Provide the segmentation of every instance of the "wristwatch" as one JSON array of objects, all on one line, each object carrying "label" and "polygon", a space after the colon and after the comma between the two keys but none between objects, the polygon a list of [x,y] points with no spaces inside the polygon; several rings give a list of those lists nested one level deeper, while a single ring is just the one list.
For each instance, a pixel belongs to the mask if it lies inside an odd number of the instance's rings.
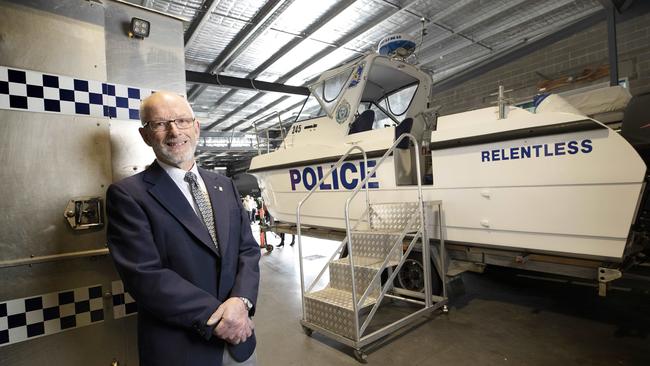
[{"label": "wristwatch", "polygon": [[245,305],[246,311],[250,311],[251,310],[253,306],[252,302],[248,299],[244,297],[239,297]]}]

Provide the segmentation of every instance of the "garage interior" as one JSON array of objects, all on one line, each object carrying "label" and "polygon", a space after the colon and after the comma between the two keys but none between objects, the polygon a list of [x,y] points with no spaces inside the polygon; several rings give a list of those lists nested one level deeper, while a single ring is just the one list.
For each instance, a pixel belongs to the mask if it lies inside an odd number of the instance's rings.
[{"label": "garage interior", "polygon": [[[29,1],[0,0],[0,153],[0,181],[7,194],[0,204],[0,365],[137,365],[137,304],[124,289],[108,253],[102,202],[109,184],[144,170],[155,157],[137,134],[139,101],[155,90],[169,90],[186,96],[202,127],[195,157],[199,166],[232,177],[241,193],[260,196],[260,185],[249,172],[252,158],[279,149],[302,111],[313,86],[322,74],[377,51],[379,40],[398,33],[416,41],[413,54],[403,59],[431,76],[431,104],[439,118],[504,103],[531,111],[540,92],[568,97],[610,86],[622,86],[632,99],[650,94],[650,2],[639,0],[324,0],[93,0]],[[354,349],[316,331],[308,334],[301,325],[302,307],[299,245],[279,247],[278,232],[296,235],[297,227],[291,223],[265,229],[267,249],[262,246],[260,294],[255,315],[258,365],[355,365],[362,361],[372,365],[408,364],[419,365],[548,365],[650,365],[650,267],[642,262],[599,295],[599,282],[562,275],[522,270],[529,257],[515,252],[509,266],[479,266],[448,277],[446,305],[365,347],[361,358]],[[12,314],[30,309],[14,307],[24,299],[74,297],[83,292],[89,307],[87,316],[53,330],[30,327],[30,314],[20,323]],[[314,279],[345,235],[345,230],[314,230],[305,230],[300,242],[306,278]],[[595,114],[583,113],[617,132],[623,130],[624,109]],[[98,225],[74,222],[76,204],[97,206]],[[409,305],[390,303],[380,322],[413,310]],[[147,36],[134,35],[133,18],[149,23]],[[261,242],[260,224],[251,225],[255,238]]]}]

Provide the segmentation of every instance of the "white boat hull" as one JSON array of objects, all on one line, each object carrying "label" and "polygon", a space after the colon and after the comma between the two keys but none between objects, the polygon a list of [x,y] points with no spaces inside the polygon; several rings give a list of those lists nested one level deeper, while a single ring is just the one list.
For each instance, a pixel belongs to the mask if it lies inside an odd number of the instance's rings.
[{"label": "white boat hull", "polygon": [[[532,139],[448,149],[433,152],[434,185],[423,186],[424,201],[442,200],[445,239],[456,242],[555,254],[573,257],[605,258],[611,260],[619,260],[623,258],[629,232],[642,191],[645,166],[634,150],[616,133],[608,129],[590,131]],[[327,163],[256,172],[267,206],[276,220],[295,224],[297,203],[307,195],[308,190],[333,164]],[[301,210],[302,225],[340,229],[345,229],[344,206],[351,190],[343,188],[343,179],[349,188],[358,182],[360,160],[355,160],[353,170],[349,165],[342,179],[341,168],[336,175],[325,180],[324,189],[317,190]],[[561,156],[542,156],[508,162],[489,164],[480,160],[480,153],[488,148],[492,150],[523,144],[547,144],[554,141],[580,141],[591,140],[589,153]],[[378,169],[375,178],[371,178],[370,200],[375,203],[417,201],[417,186],[395,186],[394,157],[390,156]],[[365,206],[364,193],[360,192],[351,205],[351,218],[359,218]],[[431,234],[435,238],[434,222],[428,221]]]}]

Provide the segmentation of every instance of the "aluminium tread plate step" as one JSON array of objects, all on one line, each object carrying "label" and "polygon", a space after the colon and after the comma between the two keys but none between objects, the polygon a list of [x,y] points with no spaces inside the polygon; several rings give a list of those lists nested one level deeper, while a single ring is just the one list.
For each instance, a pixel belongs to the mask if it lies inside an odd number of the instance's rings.
[{"label": "aluminium tread plate step", "polygon": [[[356,315],[353,309],[352,293],[349,291],[345,291],[329,287],[324,288],[324,289],[307,294],[303,297],[305,311],[304,315],[304,319],[308,322],[312,323],[348,339],[354,339],[356,331],[355,324],[355,319]],[[369,296],[364,302],[363,306],[358,310],[361,317],[369,312],[370,306],[375,304],[377,299]]]},{"label": "aluminium tread plate step", "polygon": [[[378,270],[383,262],[384,258],[369,257],[357,256],[353,256],[353,263],[355,268],[360,267]],[[332,261],[333,264],[344,265],[349,266],[349,257],[345,257]],[[390,260],[387,265],[387,268],[397,265],[400,262],[395,260]]]},{"label": "aluminium tread plate step", "polygon": [[[333,306],[349,311],[353,310],[352,294],[350,291],[346,291],[330,287],[324,287],[326,288],[311,293],[305,294],[305,298],[311,300],[316,301]],[[377,299],[373,297],[368,296],[364,302],[362,308],[374,305]]]},{"label": "aluminium tread plate step", "polygon": [[358,230],[351,230],[351,235],[352,233],[353,237],[356,235],[380,235],[395,236],[399,236],[402,232],[401,230],[397,230],[375,229],[368,229],[362,230],[356,229]]},{"label": "aluminium tread plate step", "polygon": [[[378,280],[373,281],[381,266],[384,260],[383,258],[369,257],[360,257],[354,256],[355,281],[356,289],[358,296],[362,295],[370,285],[371,286],[370,295],[378,296],[380,289],[380,284]],[[352,292],[352,278],[349,261],[348,257],[332,261],[329,265],[330,281],[329,287]],[[389,260],[388,267],[394,266],[398,264],[399,260]]]},{"label": "aluminium tread plate step", "polygon": [[391,234],[367,232],[357,233],[351,234],[352,253],[356,259],[356,257],[373,257],[382,259],[386,257],[400,238],[400,233]]}]

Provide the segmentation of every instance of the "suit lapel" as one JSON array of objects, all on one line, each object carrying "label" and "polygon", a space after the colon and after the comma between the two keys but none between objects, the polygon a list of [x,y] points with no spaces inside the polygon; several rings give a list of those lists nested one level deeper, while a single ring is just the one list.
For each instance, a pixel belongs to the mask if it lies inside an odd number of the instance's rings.
[{"label": "suit lapel", "polygon": [[171,178],[168,175],[155,161],[146,172],[144,178],[148,182],[152,184],[149,190],[150,194],[173,216],[188,230],[199,239],[199,241],[217,255],[219,254],[214,246],[209,233],[207,229],[199,217],[198,217],[190,204]]},{"label": "suit lapel", "polygon": [[230,221],[230,209],[232,208],[225,205],[226,200],[224,196],[223,188],[216,174],[212,174],[199,167],[199,172],[206,186],[210,198],[219,245],[219,250],[223,256],[224,255],[227,244],[228,246]]}]

